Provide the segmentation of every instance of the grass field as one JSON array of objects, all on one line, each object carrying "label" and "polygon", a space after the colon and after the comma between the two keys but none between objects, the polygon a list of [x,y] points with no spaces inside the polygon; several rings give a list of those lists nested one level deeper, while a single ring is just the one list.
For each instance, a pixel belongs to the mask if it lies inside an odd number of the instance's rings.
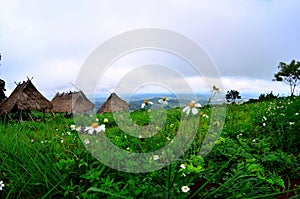
[{"label": "grass field", "polygon": [[[290,97],[268,101],[237,105],[233,104],[227,105],[225,123],[220,137],[214,142],[215,146],[209,154],[203,157],[198,156],[204,135],[210,125],[211,107],[201,108],[199,116],[199,126],[196,136],[187,150],[170,164],[161,169],[144,173],[130,173],[117,170],[105,165],[96,159],[89,151],[103,149],[107,154],[111,152],[97,146],[103,146],[100,137],[83,132],[83,128],[79,129],[79,123],[58,115],[54,117],[47,115],[46,122],[36,121],[9,121],[0,125],[0,177],[1,185],[0,198],[300,198],[300,121],[300,97]],[[140,153],[155,151],[172,142],[178,131],[183,109],[175,108],[167,111],[166,122],[156,135],[150,138],[141,138],[128,135],[122,131],[116,123],[112,114],[97,115],[97,124],[105,124],[105,132],[99,133],[105,136],[116,146],[126,151]],[[149,126],[150,118],[148,111],[135,111],[130,114],[136,124],[142,126]],[[162,165],[166,160],[161,156],[155,156],[149,160],[149,164]],[[120,168],[127,166],[120,161]],[[33,117],[41,117],[37,112]],[[90,123],[95,122],[93,116]],[[72,125],[76,125],[75,130]]]}]

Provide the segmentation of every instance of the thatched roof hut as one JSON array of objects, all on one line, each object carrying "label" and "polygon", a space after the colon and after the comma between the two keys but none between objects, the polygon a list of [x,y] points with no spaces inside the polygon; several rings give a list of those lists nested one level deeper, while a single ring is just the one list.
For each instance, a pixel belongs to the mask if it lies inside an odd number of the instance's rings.
[{"label": "thatched roof hut", "polygon": [[84,113],[90,111],[94,109],[94,105],[86,96],[82,91],[77,92],[59,93],[56,94],[52,100],[53,107],[51,111],[54,113],[70,113],[68,114],[75,113]]},{"label": "thatched roof hut", "polygon": [[125,101],[120,98],[116,93],[112,93],[106,101],[100,108],[97,112],[98,114],[102,113],[111,112],[116,112],[128,110],[129,106],[129,104]]},{"label": "thatched roof hut", "polygon": [[22,111],[30,111],[34,110],[45,111],[46,109],[50,109],[53,107],[52,103],[45,98],[36,88],[28,78],[27,82],[23,81],[23,83],[19,83],[9,97],[0,104],[0,115],[17,112]]}]

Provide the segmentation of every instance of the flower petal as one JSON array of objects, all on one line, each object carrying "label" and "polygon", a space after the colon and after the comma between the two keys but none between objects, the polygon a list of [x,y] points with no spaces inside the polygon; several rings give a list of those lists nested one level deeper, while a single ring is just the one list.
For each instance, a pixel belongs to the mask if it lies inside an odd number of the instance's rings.
[{"label": "flower petal", "polygon": [[148,101],[148,105],[149,104],[153,105],[153,102]]},{"label": "flower petal", "polygon": [[196,102],[195,107],[199,107],[198,108],[203,106],[199,103],[197,103]]},{"label": "flower petal", "polygon": [[182,186],[181,188],[182,192],[186,193],[186,192],[190,191],[190,188],[187,186]]},{"label": "flower petal", "polygon": [[186,112],[188,116],[189,115],[191,110],[191,108],[189,106]]},{"label": "flower petal", "polygon": [[94,132],[94,129],[92,127],[89,131],[88,129],[88,132],[91,136]]},{"label": "flower petal", "polygon": [[101,131],[102,129],[102,127],[98,126],[98,127],[94,129],[97,133]]},{"label": "flower petal", "polygon": [[105,132],[105,125],[103,124],[98,127],[99,129],[99,133],[101,131]]},{"label": "flower petal", "polygon": [[189,108],[189,106],[185,106],[187,107],[183,108],[183,112],[187,112],[187,111]]},{"label": "flower petal", "polygon": [[91,127],[85,127],[85,130],[83,131],[87,131],[94,128]]},{"label": "flower petal", "polygon": [[141,106],[141,108],[144,108],[145,107],[145,103],[144,102]]},{"label": "flower petal", "polygon": [[196,108],[192,108],[192,112],[194,116],[195,115],[198,113],[198,109]]}]

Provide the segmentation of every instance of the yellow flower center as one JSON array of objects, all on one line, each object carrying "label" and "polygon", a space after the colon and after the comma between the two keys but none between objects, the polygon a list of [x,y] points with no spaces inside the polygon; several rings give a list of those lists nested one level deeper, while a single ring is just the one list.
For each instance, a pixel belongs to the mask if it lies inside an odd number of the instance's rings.
[{"label": "yellow flower center", "polygon": [[213,89],[217,91],[219,91],[219,88],[215,86],[213,86]]},{"label": "yellow flower center", "polygon": [[196,102],[193,101],[189,102],[188,106],[191,108],[194,108],[195,107],[195,103]]},{"label": "yellow flower center", "polygon": [[95,128],[99,127],[98,123],[92,123],[91,127],[94,128]]},{"label": "yellow flower center", "polygon": [[144,100],[144,103],[147,105],[148,104],[148,100]]},{"label": "yellow flower center", "polygon": [[215,120],[214,125],[218,127],[220,124],[217,120],[216,122]]}]

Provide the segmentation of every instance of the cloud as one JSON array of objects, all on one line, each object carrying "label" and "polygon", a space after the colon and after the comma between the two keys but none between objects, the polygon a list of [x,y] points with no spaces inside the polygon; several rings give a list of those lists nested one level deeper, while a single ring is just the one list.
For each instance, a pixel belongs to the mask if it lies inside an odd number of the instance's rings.
[{"label": "cloud", "polygon": [[[234,0],[220,1],[214,0],[192,1],[170,0],[160,1],[156,0],[147,2],[135,0],[129,2],[116,0],[108,1],[45,1],[29,0],[25,2],[16,0],[1,0],[0,5],[1,9],[0,16],[0,41],[3,58],[1,62],[1,78],[6,80],[8,90],[12,90],[15,86],[13,82],[25,80],[27,76],[33,76],[37,87],[49,95],[57,90],[72,89],[68,86],[68,81],[74,81],[82,65],[91,52],[100,44],[113,36],[129,30],[148,27],[160,28],[172,30],[185,35],[195,41],[205,49],[218,68],[227,86],[232,82],[239,82],[239,88],[244,91],[255,92],[254,87],[259,92],[266,86],[263,91],[273,89],[274,82],[269,83],[277,69],[277,65],[281,60],[288,63],[293,59],[299,60],[300,47],[298,43],[300,33],[299,14],[300,3],[296,0],[283,1],[279,0],[266,1],[260,0],[248,0],[242,1]],[[107,89],[113,89],[116,80],[131,70],[131,66],[141,65],[144,60],[145,64],[153,62],[168,65],[177,70],[186,78],[194,78],[192,70],[185,71],[186,66],[184,62],[168,55],[156,54],[146,56],[141,54],[142,59],[130,58],[123,60],[124,65],[116,70],[113,77],[109,75],[104,84]],[[281,92],[285,92],[283,88],[277,87]]]},{"label": "cloud", "polygon": [[241,77],[224,77],[223,76],[222,81],[224,85],[225,92],[231,90],[237,90],[241,93],[247,94],[251,94],[257,97],[259,94],[264,93],[270,93],[271,91],[275,94],[286,95],[288,95],[289,87],[285,84],[282,82],[276,82],[269,80],[258,79]]}]

